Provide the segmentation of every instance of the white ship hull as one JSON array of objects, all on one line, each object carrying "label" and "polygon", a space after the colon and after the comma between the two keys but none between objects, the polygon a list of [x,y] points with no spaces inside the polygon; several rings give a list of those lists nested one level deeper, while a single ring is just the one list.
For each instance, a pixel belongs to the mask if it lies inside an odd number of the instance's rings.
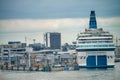
[{"label": "white ship hull", "polygon": [[114,55],[114,51],[89,51],[85,52],[78,52],[77,55],[77,62],[79,67],[82,68],[80,67],[84,68],[82,67],[91,68],[98,68],[98,67],[102,68],[103,66],[103,68],[108,67],[114,67],[115,64],[114,63],[115,56]]}]

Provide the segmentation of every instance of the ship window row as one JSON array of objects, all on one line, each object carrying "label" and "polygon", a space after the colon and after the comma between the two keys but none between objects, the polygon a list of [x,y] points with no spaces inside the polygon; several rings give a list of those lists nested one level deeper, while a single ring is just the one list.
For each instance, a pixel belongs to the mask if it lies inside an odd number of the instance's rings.
[{"label": "ship window row", "polygon": [[81,56],[80,59],[86,59],[86,56]]},{"label": "ship window row", "polygon": [[113,43],[112,45],[80,45],[77,47],[114,47]]},{"label": "ship window row", "polygon": [[[80,59],[86,59],[86,56],[81,56]],[[112,56],[107,56],[108,59],[112,59],[114,57]]]},{"label": "ship window row", "polygon": [[[94,35],[94,36],[95,36],[104,37],[114,37],[111,35]],[[81,37],[93,37],[93,36],[93,35],[84,35],[82,36],[78,36]]]},{"label": "ship window row", "polygon": [[113,56],[107,56],[108,60],[109,59],[111,58],[112,60]]},{"label": "ship window row", "polygon": [[82,40],[84,39],[79,39],[79,41],[114,41],[112,39],[108,40],[104,40],[100,39],[96,40],[94,39],[90,39]]},{"label": "ship window row", "polygon": [[114,41],[80,41],[82,42],[78,42],[81,43],[112,43]]},{"label": "ship window row", "polygon": [[[80,59],[86,59],[86,56],[81,56]],[[112,56],[107,56],[108,59],[112,59],[114,57]]]},{"label": "ship window row", "polygon": [[89,38],[85,39],[84,38],[82,39],[78,39],[81,40],[112,40],[112,38],[98,38],[94,39],[96,38],[92,39],[87,39]]}]

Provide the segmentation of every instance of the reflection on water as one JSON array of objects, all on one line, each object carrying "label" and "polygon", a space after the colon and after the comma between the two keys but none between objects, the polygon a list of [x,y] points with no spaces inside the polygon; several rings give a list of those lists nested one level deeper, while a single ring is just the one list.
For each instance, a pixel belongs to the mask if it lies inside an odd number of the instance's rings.
[{"label": "reflection on water", "polygon": [[20,71],[1,71],[0,74],[0,80],[119,80],[120,78],[120,61],[118,64],[117,62],[115,68],[101,69],[81,69],[78,71],[66,71],[50,72],[37,72],[33,71],[35,72],[25,71],[26,72]]}]

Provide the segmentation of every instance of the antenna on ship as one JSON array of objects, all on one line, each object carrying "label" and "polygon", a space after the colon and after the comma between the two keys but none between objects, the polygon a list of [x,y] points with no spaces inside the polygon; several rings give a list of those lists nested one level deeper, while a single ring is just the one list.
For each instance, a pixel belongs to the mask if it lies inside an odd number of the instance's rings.
[{"label": "antenna on ship", "polygon": [[96,19],[95,12],[96,11],[92,10],[90,15],[89,28],[91,29],[92,28],[97,29],[97,24]]}]

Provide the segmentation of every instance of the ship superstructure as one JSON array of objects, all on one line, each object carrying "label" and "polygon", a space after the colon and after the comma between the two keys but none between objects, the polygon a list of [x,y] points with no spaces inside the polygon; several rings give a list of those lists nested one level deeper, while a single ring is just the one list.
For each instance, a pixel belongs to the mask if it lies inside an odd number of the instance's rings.
[{"label": "ship superstructure", "polygon": [[85,31],[78,34],[76,44],[77,58],[77,62],[80,68],[81,67],[85,67],[89,68],[98,67],[114,67],[115,63],[114,65],[114,57],[115,59],[114,52],[115,46],[113,42],[113,35],[106,31],[105,31],[101,28],[98,29],[97,26],[96,18],[95,13],[95,11],[91,11],[89,24],[89,28],[87,29],[85,29]]}]

